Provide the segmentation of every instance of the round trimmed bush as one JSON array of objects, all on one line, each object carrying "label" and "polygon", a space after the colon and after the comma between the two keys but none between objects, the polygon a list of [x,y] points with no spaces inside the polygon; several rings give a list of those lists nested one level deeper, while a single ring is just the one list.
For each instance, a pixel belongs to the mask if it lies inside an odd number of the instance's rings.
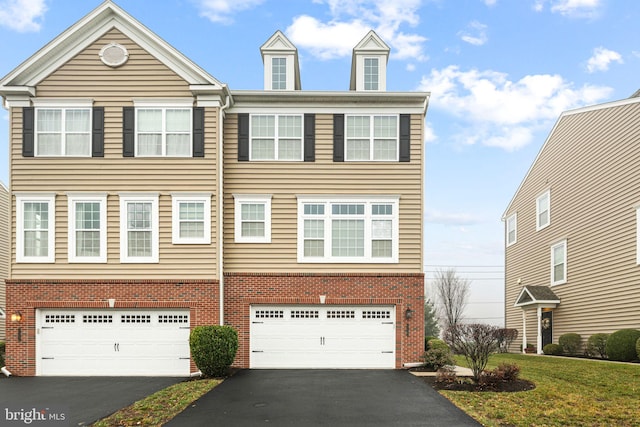
[{"label": "round trimmed bush", "polygon": [[448,365],[455,365],[455,362],[449,349],[437,348],[435,349],[430,349],[425,352],[424,356],[425,366],[430,368],[436,371],[442,367]]},{"label": "round trimmed bush", "polygon": [[433,340],[438,338],[434,336],[425,336],[425,351],[429,349],[428,345],[429,341]]},{"label": "round trimmed bush", "polygon": [[551,343],[546,345],[543,348],[543,353],[546,355],[554,355],[558,356],[563,354],[563,347],[558,344]]},{"label": "round trimmed bush", "polygon": [[443,340],[437,339],[433,339],[429,341],[428,345],[428,349],[430,350],[439,349],[443,349],[447,351],[450,351],[450,347]]},{"label": "round trimmed bush", "polygon": [[211,326],[200,326],[196,327],[191,331],[189,339],[191,354],[196,365],[205,377],[217,377],[224,376],[233,362],[238,348],[238,337],[237,332],[234,328],[227,326],[209,325]]},{"label": "round trimmed bush", "polygon": [[591,357],[595,357],[606,358],[606,344],[609,334],[603,333],[598,333],[590,336],[587,342],[585,353]]},{"label": "round trimmed bush", "polygon": [[606,343],[606,351],[607,355],[610,360],[627,362],[635,360],[638,356],[636,350],[636,343],[640,336],[640,330],[632,329],[623,329],[618,331],[617,331],[610,335]]},{"label": "round trimmed bush", "polygon": [[565,354],[574,355],[579,353],[581,346],[581,336],[576,333],[568,333],[560,336],[558,342]]}]

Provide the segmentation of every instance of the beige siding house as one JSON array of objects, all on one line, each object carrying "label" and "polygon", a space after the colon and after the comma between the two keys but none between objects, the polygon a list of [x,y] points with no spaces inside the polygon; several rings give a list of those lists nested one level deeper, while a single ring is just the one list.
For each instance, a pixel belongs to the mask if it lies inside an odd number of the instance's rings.
[{"label": "beige siding house", "polygon": [[423,346],[422,318],[424,279],[422,270],[424,125],[429,93],[386,92],[386,67],[390,48],[371,30],[354,49],[349,92],[302,91],[297,48],[278,30],[258,50],[263,59],[264,90],[233,90],[191,61],[111,1],[107,0],[0,80],[0,93],[10,112],[10,260],[7,284],[7,367],[15,375],[188,375],[198,370],[189,355],[188,334],[195,326],[217,324],[235,327],[241,344],[234,365],[243,368],[402,368],[419,362]]},{"label": "beige siding house", "polygon": [[6,304],[5,281],[8,276],[10,245],[9,231],[10,223],[9,219],[10,215],[9,200],[9,193],[7,187],[0,181],[0,341],[5,341]]},{"label": "beige siding house", "polygon": [[536,346],[538,354],[547,343],[557,343],[560,335],[567,333],[579,333],[584,343],[593,333],[610,333],[619,329],[640,327],[640,187],[637,182],[640,154],[637,146],[640,139],[640,98],[635,97],[566,112],[561,115],[504,214],[506,243],[506,327],[519,329],[523,344],[529,343]]}]

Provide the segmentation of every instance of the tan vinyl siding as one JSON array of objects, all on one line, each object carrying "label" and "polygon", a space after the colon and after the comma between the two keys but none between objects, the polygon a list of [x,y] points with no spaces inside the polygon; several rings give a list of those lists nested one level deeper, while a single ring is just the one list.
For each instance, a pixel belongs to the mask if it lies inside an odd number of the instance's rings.
[{"label": "tan vinyl siding", "polygon": [[[94,100],[94,106],[105,106],[105,135],[104,158],[23,158],[21,152],[22,108],[13,108],[11,112],[11,172],[12,192],[56,192],[56,264],[16,264],[15,252],[12,253],[12,278],[141,278],[215,278],[217,273],[216,264],[216,232],[215,228],[216,206],[216,157],[218,108],[205,108],[205,158],[122,158],[122,106],[133,105],[132,98],[150,98],[193,97],[187,83],[157,60],[116,30],[112,30],[45,79],[37,88],[37,97],[89,98]],[[68,264],[67,192],[88,192],[107,193],[108,247],[108,260],[106,264]],[[160,231],[159,264],[120,264],[120,231],[119,192],[146,192],[159,193]],[[171,237],[171,195],[175,192],[211,193],[212,239],[209,245],[173,245]],[[102,64],[98,56],[99,50],[110,41],[120,43],[130,51],[129,61],[120,68],[113,69]],[[15,242],[15,218],[13,218],[13,238]],[[15,212],[15,196],[12,204]]]},{"label": "tan vinyl siding", "polygon": [[[516,280],[521,279],[523,285],[549,285],[551,278],[551,244],[567,239],[567,283],[551,287],[561,300],[553,315],[553,341],[557,343],[559,335],[571,332],[580,334],[585,342],[592,333],[609,332],[624,328],[640,328],[640,268],[636,260],[637,229],[635,208],[640,205],[640,186],[638,180],[640,165],[640,104],[635,103],[562,116],[512,203],[506,217],[517,212],[517,243],[506,248],[506,315],[507,327],[522,328],[522,310],[512,306],[521,289]],[[550,189],[550,226],[536,232],[536,197]],[[528,341],[535,344],[536,320],[530,312],[527,322]]]},{"label": "tan vinyl siding", "polygon": [[[329,114],[316,114],[316,162],[237,162],[237,114],[229,114],[225,120],[224,130],[225,146],[225,272],[311,272],[326,271],[339,272],[422,272],[422,196],[423,116],[414,114],[411,119],[411,162],[333,162],[333,116]],[[297,195],[378,195],[400,195],[399,230],[399,264],[315,264],[297,262]],[[234,203],[233,194],[272,194],[272,243],[234,243]]]},{"label": "tan vinyl siding", "polygon": [[[5,280],[8,276],[10,244],[9,237],[9,195],[8,191],[4,185],[0,182],[0,308],[7,310],[6,309],[6,295]],[[0,341],[5,340],[5,319],[0,319]]]}]

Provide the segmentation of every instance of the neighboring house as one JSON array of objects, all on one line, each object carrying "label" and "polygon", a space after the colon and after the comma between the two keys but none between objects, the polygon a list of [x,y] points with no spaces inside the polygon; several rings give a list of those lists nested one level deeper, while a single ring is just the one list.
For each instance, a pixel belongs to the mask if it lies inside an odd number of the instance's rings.
[{"label": "neighboring house", "polygon": [[233,91],[178,52],[112,2],[106,1],[0,80],[0,92],[10,110],[10,186],[15,234],[7,290],[7,315],[19,315],[20,321],[8,322],[7,367],[14,375],[187,375],[197,369],[189,357],[188,332],[197,325],[226,324],[239,330],[239,352],[233,365],[244,368],[398,368],[420,361],[423,349],[423,142],[428,93],[386,92],[386,66],[390,48],[372,31],[354,49],[350,92],[301,91],[297,50],[281,32],[276,32],[262,47],[265,90]]},{"label": "neighboring house", "polygon": [[0,181],[0,342],[5,340],[6,301],[5,294],[5,280],[8,276],[10,245],[9,229],[10,221],[10,202],[9,193],[7,187]]},{"label": "neighboring house", "polygon": [[506,244],[506,327],[519,329],[521,343],[535,345],[539,354],[546,343],[557,343],[560,336],[566,333],[579,333],[584,343],[593,333],[610,333],[623,328],[640,328],[640,185],[638,181],[640,128],[640,98],[635,95],[631,98],[565,112],[558,120],[505,212]]}]

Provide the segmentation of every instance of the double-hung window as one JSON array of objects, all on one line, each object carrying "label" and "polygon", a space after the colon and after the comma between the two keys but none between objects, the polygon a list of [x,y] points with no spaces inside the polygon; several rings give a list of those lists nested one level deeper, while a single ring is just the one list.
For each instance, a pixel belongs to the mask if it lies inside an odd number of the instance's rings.
[{"label": "double-hung window", "polygon": [[286,71],[286,58],[272,58],[272,90],[283,90],[287,89],[286,84],[287,80]]},{"label": "double-hung window", "polygon": [[271,243],[271,195],[244,195],[234,194],[235,224],[235,242],[242,243]]},{"label": "double-hung window", "polygon": [[516,243],[517,239],[517,214],[515,213],[508,217],[506,221],[506,245],[509,246]]},{"label": "double-hung window", "polygon": [[567,241],[565,240],[551,246],[551,284],[556,285],[566,283],[567,279]]},{"label": "double-hung window", "polygon": [[45,100],[39,99],[34,101],[35,113],[34,133],[35,137],[34,156],[49,156],[88,157],[92,155],[91,146],[92,100]]},{"label": "double-hung window", "polygon": [[16,262],[50,263],[55,262],[55,194],[34,194],[22,193],[16,194],[17,212]]},{"label": "double-hung window", "polygon": [[364,58],[364,90],[371,90],[375,91],[379,89],[379,58]]},{"label": "double-hung window", "polygon": [[177,193],[172,195],[173,218],[172,221],[172,242],[175,244],[211,244],[211,194]]},{"label": "double-hung window", "polygon": [[135,157],[191,157],[193,149],[192,138],[192,108],[193,100],[189,99],[182,102],[172,100],[162,104],[155,101],[135,101],[135,120]]},{"label": "double-hung window", "polygon": [[158,194],[146,194],[122,193],[120,197],[120,262],[125,263],[157,263],[159,259],[159,241]]},{"label": "double-hung window", "polygon": [[399,153],[399,136],[398,115],[346,115],[345,134],[345,161],[398,161]]},{"label": "double-hung window", "polygon": [[303,116],[294,114],[290,115],[269,115],[255,114],[250,116],[251,123],[250,128],[250,160],[302,161],[304,152],[303,147]]},{"label": "double-hung window", "polygon": [[398,220],[399,198],[395,196],[373,198],[356,196],[346,197],[335,197],[324,199],[313,196],[298,196],[298,262],[344,262],[367,263],[398,263]]},{"label": "double-hung window", "polygon": [[538,197],[536,201],[536,230],[540,230],[546,227],[550,224],[550,191],[546,191],[546,192]]},{"label": "double-hung window", "polygon": [[106,248],[107,230],[106,221],[106,194],[73,194],[69,193],[68,198],[68,258],[69,262],[86,263],[103,263],[107,262]]}]

